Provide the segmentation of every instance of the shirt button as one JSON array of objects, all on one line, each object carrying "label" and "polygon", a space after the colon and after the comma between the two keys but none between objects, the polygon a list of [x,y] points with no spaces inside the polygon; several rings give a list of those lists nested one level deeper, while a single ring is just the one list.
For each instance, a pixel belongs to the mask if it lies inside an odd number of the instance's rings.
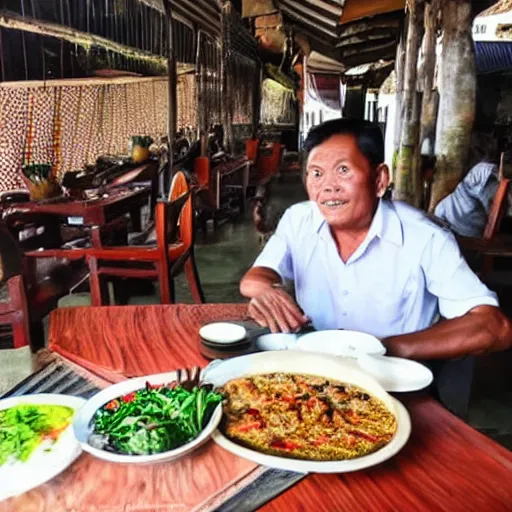
[{"label": "shirt button", "polygon": [[342,293],[342,295],[347,296],[349,293],[349,291],[347,290],[343,290]]},{"label": "shirt button", "polygon": [[347,312],[343,312],[343,316],[346,317],[347,316]]}]

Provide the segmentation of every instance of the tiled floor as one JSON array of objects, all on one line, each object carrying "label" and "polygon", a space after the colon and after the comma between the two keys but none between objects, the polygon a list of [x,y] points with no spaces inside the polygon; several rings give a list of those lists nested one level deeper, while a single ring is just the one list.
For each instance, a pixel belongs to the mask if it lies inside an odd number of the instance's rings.
[{"label": "tiled floor", "polygon": [[[224,224],[216,234],[210,233],[205,237],[199,233],[196,242],[196,259],[207,302],[238,302],[243,300],[238,291],[238,285],[241,277],[254,260],[259,250],[259,239],[249,218],[233,224]],[[469,418],[470,423],[512,450],[512,380],[509,375],[512,368],[512,352],[482,358],[477,361]],[[31,356],[27,350],[23,349],[17,351],[0,351],[0,393],[31,372]],[[301,182],[288,180],[278,186],[279,193],[288,204],[302,198]],[[158,303],[157,295],[152,287],[144,289],[139,283],[137,290],[146,290],[129,299],[131,304]],[[176,281],[176,297],[179,302],[192,302],[184,276],[180,276]],[[77,294],[64,298],[61,302],[61,307],[90,304],[88,294]],[[506,310],[512,314],[512,309],[507,303]]]}]

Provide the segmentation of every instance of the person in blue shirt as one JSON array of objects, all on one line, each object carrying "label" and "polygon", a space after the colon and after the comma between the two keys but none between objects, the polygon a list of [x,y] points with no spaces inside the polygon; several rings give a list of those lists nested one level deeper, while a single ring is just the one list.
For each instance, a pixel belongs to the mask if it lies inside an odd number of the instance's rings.
[{"label": "person in blue shirt", "polygon": [[[310,200],[290,207],[282,217],[276,231],[240,284],[241,294],[250,299],[249,313],[255,321],[275,332],[293,332],[310,321],[316,329],[352,329],[376,335],[386,345],[388,354],[415,359],[444,359],[507,349],[512,345],[512,323],[499,309],[497,298],[473,273],[462,256],[452,233],[433,222],[422,212],[406,204],[383,199],[389,183],[389,171],[384,162],[384,142],[379,126],[362,120],[336,119],[311,129],[305,144],[307,156],[304,180]],[[294,281],[295,297],[289,295],[283,286],[288,281]]]}]

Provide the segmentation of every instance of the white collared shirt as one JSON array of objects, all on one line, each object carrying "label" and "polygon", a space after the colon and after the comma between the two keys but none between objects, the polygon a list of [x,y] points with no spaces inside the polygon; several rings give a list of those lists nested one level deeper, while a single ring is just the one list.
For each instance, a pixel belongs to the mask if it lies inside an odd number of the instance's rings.
[{"label": "white collared shirt", "polygon": [[275,232],[253,265],[275,270],[285,280],[294,280],[296,299],[317,330],[341,328],[365,332],[381,338],[417,331],[429,327],[439,315],[446,318],[459,317],[478,305],[498,305],[497,297],[472,272],[463,258],[453,235],[428,219],[424,213],[406,204],[381,200],[366,238],[345,264],[341,259],[327,223],[315,203],[310,201],[294,205],[285,212]]}]

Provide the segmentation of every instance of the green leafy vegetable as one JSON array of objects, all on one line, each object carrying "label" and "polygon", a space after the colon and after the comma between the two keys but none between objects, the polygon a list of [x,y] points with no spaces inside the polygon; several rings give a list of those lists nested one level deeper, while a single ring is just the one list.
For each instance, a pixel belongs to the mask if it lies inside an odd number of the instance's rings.
[{"label": "green leafy vegetable", "polygon": [[111,401],[96,412],[93,421],[93,433],[91,437],[101,435],[106,443],[105,449],[118,453],[136,455],[145,455],[158,453],[174,449],[185,444],[198,436],[209,420],[217,404],[222,401],[222,395],[212,391],[206,386],[196,387],[190,391],[179,386],[175,387],[166,386],[155,388],[148,384],[146,388]]},{"label": "green leafy vegetable", "polygon": [[0,411],[0,466],[12,458],[22,461],[27,461],[33,452],[44,439],[56,440],[61,432],[70,424],[74,412],[72,408],[56,405],[20,405]]}]

